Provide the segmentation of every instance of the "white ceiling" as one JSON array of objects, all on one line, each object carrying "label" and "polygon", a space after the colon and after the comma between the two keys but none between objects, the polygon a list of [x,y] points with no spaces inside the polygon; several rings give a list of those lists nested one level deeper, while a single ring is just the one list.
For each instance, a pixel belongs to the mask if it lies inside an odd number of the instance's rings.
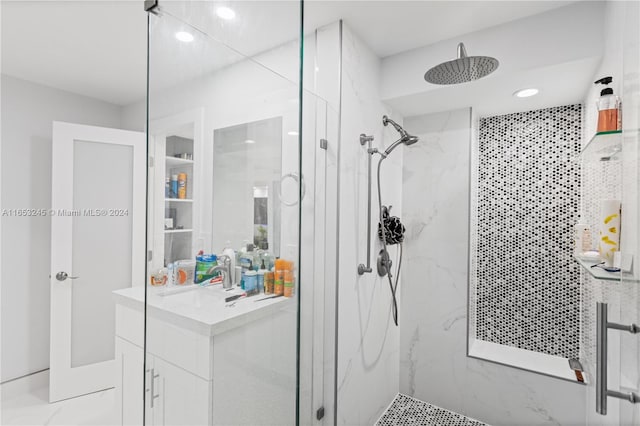
[{"label": "white ceiling", "polygon": [[12,76],[120,105],[129,103],[144,97],[146,84],[146,16],[141,1],[2,1],[1,35],[2,39],[2,72]]},{"label": "white ceiling", "polygon": [[[2,73],[124,106],[145,97],[146,90],[146,16],[140,0],[87,1],[2,1]],[[566,1],[349,1],[312,1],[305,2],[305,32],[343,18],[376,54],[383,57],[543,12],[571,3]],[[245,54],[250,55],[275,47],[295,38],[297,33],[298,4],[291,1],[241,1],[229,2],[237,11],[236,23],[223,22],[178,2],[159,1],[178,16],[188,16],[201,27]],[[218,2],[202,2],[197,8],[212,10]],[[167,43],[166,56],[174,54]]]},{"label": "white ceiling", "polygon": [[[478,114],[488,116],[583,102],[593,82],[604,51],[605,30],[603,17],[607,13],[603,2],[590,1],[577,3],[555,10],[464,35],[385,58],[382,62],[381,98],[404,117],[472,106]],[[494,55],[500,62],[500,67],[492,74],[477,81],[445,87],[425,82],[423,76],[426,71],[437,64],[455,57],[458,41],[464,41],[469,55]],[[524,99],[513,96],[514,91],[532,87],[539,89],[540,93],[533,97]]]},{"label": "white ceiling", "polygon": [[477,31],[571,4],[575,1],[418,1],[399,1],[395,0],[381,1],[327,1],[313,0],[305,3],[305,18],[309,20],[309,27],[313,28],[333,22],[341,18],[357,33],[380,58]]}]

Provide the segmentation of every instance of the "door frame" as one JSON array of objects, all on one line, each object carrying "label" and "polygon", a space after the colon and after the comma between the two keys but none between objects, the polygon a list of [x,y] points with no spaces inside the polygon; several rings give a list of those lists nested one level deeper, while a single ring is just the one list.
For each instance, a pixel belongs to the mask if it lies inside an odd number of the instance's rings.
[{"label": "door frame", "polygon": [[[132,286],[144,285],[145,273],[146,159],[146,133],[53,121],[52,165],[51,183],[52,197],[50,214],[51,218],[50,337],[50,366],[49,401],[54,402],[114,387],[115,383],[115,359],[72,368],[71,363],[72,280],[56,281],[55,274],[59,271],[65,271],[73,276],[72,253],[72,216],[60,216],[54,213],[60,210],[73,208],[73,141],[78,140],[133,146],[133,181],[131,221],[134,232],[132,238]],[[70,188],[65,191],[56,190],[56,188]]]}]

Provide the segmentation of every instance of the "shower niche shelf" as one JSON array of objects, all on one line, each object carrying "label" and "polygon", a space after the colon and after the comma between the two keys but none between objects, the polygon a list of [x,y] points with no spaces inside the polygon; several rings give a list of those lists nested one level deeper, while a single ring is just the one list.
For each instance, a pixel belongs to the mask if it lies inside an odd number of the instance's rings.
[{"label": "shower niche shelf", "polygon": [[629,273],[613,272],[607,272],[602,268],[595,266],[601,262],[599,261],[585,260],[575,257],[574,258],[586,273],[596,279],[610,281],[615,281],[619,282],[623,279],[626,281],[632,281],[639,282],[639,280]]},{"label": "shower niche shelf", "polygon": [[601,262],[599,261],[595,261],[585,260],[575,257],[574,258],[586,273],[590,275],[596,279],[612,281],[621,281],[621,272],[608,272],[602,268],[595,266]]},{"label": "shower niche shelf", "polygon": [[587,377],[583,377],[583,382],[579,381],[574,370],[570,367],[569,360],[563,357],[528,350],[472,338],[468,342],[467,356],[469,357],[491,362],[564,380],[580,385],[588,384]]},{"label": "shower niche shelf", "polygon": [[580,156],[586,161],[612,161],[619,160],[618,154],[622,151],[622,131],[612,131],[608,132],[601,132],[597,133],[593,136],[582,150]]}]

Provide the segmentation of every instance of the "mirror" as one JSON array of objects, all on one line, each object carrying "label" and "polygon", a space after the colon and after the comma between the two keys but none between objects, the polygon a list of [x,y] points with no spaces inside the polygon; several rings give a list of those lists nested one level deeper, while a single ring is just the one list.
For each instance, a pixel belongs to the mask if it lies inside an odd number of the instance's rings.
[{"label": "mirror", "polygon": [[280,204],[278,195],[282,165],[282,116],[240,124],[214,130],[213,176],[212,247],[216,250],[226,247],[237,249],[248,243],[253,243],[256,247],[267,250],[276,256],[280,256]]}]

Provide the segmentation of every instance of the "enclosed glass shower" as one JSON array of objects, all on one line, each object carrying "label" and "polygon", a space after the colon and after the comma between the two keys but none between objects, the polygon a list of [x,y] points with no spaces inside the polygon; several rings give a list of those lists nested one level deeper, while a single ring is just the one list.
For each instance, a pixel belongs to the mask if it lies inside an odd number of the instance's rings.
[{"label": "enclosed glass shower", "polygon": [[[147,111],[148,150],[147,291],[120,295],[116,328],[117,358],[121,358],[120,408],[124,424],[209,424],[289,424],[334,421],[335,273],[335,236],[325,229],[335,216],[336,204],[329,194],[336,191],[336,153],[339,129],[337,25],[302,36],[301,2],[165,2],[148,2],[148,88]],[[131,336],[130,321],[144,322],[144,335]],[[129,374],[142,360],[145,377]],[[144,385],[144,408],[135,398]],[[316,68],[319,55],[325,60],[322,73]]]},{"label": "enclosed glass shower", "polygon": [[[422,62],[432,65],[448,60],[453,40],[386,57],[360,38],[364,20],[329,13],[325,2],[176,2],[148,1],[148,91],[147,106],[148,192],[146,286],[121,291],[116,302],[116,359],[120,360],[116,387],[123,424],[256,425],[314,424],[325,425],[403,424],[404,420],[475,424],[473,418],[492,424],[621,424],[638,421],[637,406],[610,397],[608,418],[595,405],[596,393],[602,403],[602,340],[596,340],[595,302],[609,302],[611,320],[638,323],[638,297],[633,276],[619,273],[613,290],[572,257],[572,226],[580,220],[596,222],[594,207],[612,186],[634,212],[637,169],[634,162],[591,163],[586,149],[592,108],[578,101],[534,109],[483,113],[472,100],[450,103],[438,90],[410,92],[417,76],[424,85]],[[609,389],[633,396],[638,378],[638,336],[626,335],[609,339]],[[385,263],[402,276],[396,290],[389,291],[390,276],[364,270],[388,244],[378,239],[379,203],[405,223],[404,253],[390,244]],[[637,45],[630,39],[626,51],[627,126],[637,122]],[[567,16],[600,16],[606,7],[591,1],[548,16],[549,23],[567,22]],[[380,171],[379,192],[368,177],[370,152],[388,153],[399,146]],[[487,36],[483,54],[488,54],[507,37],[498,31]],[[499,57],[501,68],[485,80],[501,78],[519,58]],[[631,157],[636,154],[637,134],[629,130],[622,149]],[[628,225],[627,250],[635,254],[635,225]],[[453,89],[465,100],[476,82]],[[616,6],[637,17],[637,7],[622,2]],[[433,95],[446,106],[424,108]],[[413,142],[397,145],[399,131]],[[140,389],[144,389],[144,404],[139,404]],[[608,167],[618,171],[598,174]]]}]

